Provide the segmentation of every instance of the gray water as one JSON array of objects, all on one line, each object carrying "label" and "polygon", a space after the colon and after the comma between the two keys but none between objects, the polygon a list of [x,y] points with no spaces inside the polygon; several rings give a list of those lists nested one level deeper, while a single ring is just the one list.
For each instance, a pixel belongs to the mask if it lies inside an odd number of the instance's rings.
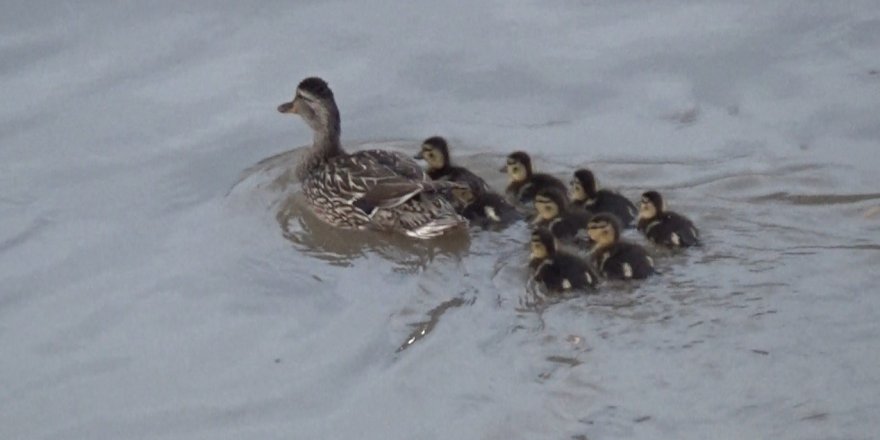
[{"label": "gray water", "polygon": [[[880,213],[877,148],[880,143],[880,12],[874,2],[506,2],[355,2],[131,4],[98,1],[73,4],[6,3],[0,31],[0,223],[0,439],[449,438],[502,439],[719,438],[870,439],[880,430],[880,338],[878,280]],[[602,184],[634,199],[648,187],[662,191],[672,208],[694,219],[706,245],[677,253],[648,246],[663,275],[636,284],[607,283],[595,294],[548,300],[528,284],[526,224],[430,241],[334,230],[309,216],[289,172],[311,135],[302,121],[275,112],[302,78],[315,73],[328,80],[340,105],[346,148],[380,147],[414,152],[422,138],[437,134],[449,137],[455,158],[502,189],[504,176],[497,171],[506,154],[518,148],[532,152],[538,169],[564,177],[580,165],[594,169]]]}]

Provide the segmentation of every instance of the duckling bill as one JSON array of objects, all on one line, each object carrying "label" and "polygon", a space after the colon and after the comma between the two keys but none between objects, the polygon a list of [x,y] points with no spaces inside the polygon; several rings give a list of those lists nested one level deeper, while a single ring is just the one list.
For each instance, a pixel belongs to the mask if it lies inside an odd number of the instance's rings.
[{"label": "duckling bill", "polygon": [[509,182],[506,192],[514,201],[522,203],[531,203],[539,190],[547,188],[555,188],[561,191],[564,195],[567,187],[558,179],[548,174],[533,172],[531,157],[523,151],[517,151],[507,156],[506,165],[499,170],[502,172],[506,172],[508,176]]},{"label": "duckling bill", "polygon": [[589,169],[579,169],[573,173],[573,177],[569,186],[569,196],[573,204],[595,213],[601,213],[606,212],[615,215],[620,221],[622,226],[626,228],[632,227],[637,215],[637,210],[635,206],[630,200],[618,193],[605,189],[600,189],[598,181]]},{"label": "duckling bill", "polygon": [[699,244],[699,232],[690,219],[678,213],[666,210],[665,201],[658,191],[648,191],[643,194],[640,202],[638,228],[649,240],[655,243],[672,248],[693,246]]},{"label": "duckling bill", "polygon": [[602,213],[594,215],[588,225],[588,233],[594,245],[591,251],[591,257],[594,264],[604,276],[610,279],[643,279],[655,273],[653,261],[644,248],[636,244],[624,241],[620,239],[621,226],[619,220],[612,214]]},{"label": "duckling bill", "polygon": [[595,288],[599,278],[597,274],[587,262],[578,257],[557,249],[556,241],[551,233],[544,228],[535,230],[532,234],[530,242],[530,267],[533,273],[533,278],[538,282],[543,284],[549,291],[558,292]]}]

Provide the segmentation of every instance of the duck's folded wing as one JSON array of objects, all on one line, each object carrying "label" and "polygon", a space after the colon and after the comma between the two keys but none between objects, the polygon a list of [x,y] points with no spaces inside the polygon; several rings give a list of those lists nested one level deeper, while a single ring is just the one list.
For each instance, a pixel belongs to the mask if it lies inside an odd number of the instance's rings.
[{"label": "duck's folded wing", "polygon": [[361,196],[353,201],[352,204],[359,209],[370,215],[378,208],[387,209],[395,207],[405,202],[423,190],[423,186],[418,182],[406,181],[388,181],[375,184],[371,187]]},{"label": "duck's folded wing", "polygon": [[419,164],[410,157],[401,153],[383,150],[366,150],[352,155],[362,155],[370,158],[382,166],[390,170],[397,175],[406,178],[421,181],[429,180],[428,176]]}]

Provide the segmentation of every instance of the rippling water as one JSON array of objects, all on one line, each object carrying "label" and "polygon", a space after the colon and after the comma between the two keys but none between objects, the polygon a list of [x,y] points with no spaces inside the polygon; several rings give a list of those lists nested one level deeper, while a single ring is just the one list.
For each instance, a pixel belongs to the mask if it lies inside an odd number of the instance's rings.
[{"label": "rippling water", "polygon": [[[344,301],[379,309],[391,331],[377,349],[383,380],[404,382],[392,391],[398,399],[417,402],[422,408],[393,407],[416,420],[436,408],[415,395],[425,393],[454,401],[459,410],[505,406],[507,392],[517,396],[504,423],[479,435],[488,437],[561,435],[650,436],[679,431],[681,423],[697,433],[736,432],[742,420],[756,421],[770,432],[804,438],[834,417],[868,418],[876,406],[856,404],[868,391],[848,405],[823,405],[821,396],[844,391],[827,386],[834,378],[817,376],[809,362],[827,363],[828,371],[852,371],[850,361],[863,355],[843,351],[819,335],[863,326],[867,343],[873,344],[873,325],[862,292],[873,289],[873,276],[864,272],[880,259],[875,223],[864,220],[880,194],[842,194],[832,180],[841,171],[838,166],[783,158],[761,163],[746,153],[703,160],[609,160],[565,165],[542,156],[536,165],[563,178],[580,166],[595,168],[603,184],[636,199],[645,189],[656,188],[666,194],[671,208],[690,215],[704,235],[703,247],[672,251],[650,245],[631,229],[624,236],[648,246],[662,275],[639,283],[608,282],[595,294],[547,300],[527,284],[527,225],[519,224],[500,232],[472,228],[469,241],[458,237],[423,242],[377,233],[341,232],[325,226],[308,214],[294,184],[284,172],[302,149],[276,156],[247,171],[241,185],[267,199],[284,235],[298,252],[293,264],[316,278],[315,291],[325,284]],[[458,163],[470,167],[502,192],[505,177],[496,170],[504,154],[469,153],[466,145],[456,149]],[[369,144],[358,148],[389,148],[416,151],[418,140]],[[340,289],[333,279],[378,280],[368,288]],[[865,318],[844,324],[833,317],[840,308]],[[873,383],[873,372],[845,379]],[[804,311],[819,304],[824,312],[811,316]],[[438,391],[437,382],[457,385]]]},{"label": "rippling water", "polygon": [[[880,98],[880,13],[874,0],[840,2],[714,1],[396,2],[140,3],[93,1],[74,4],[6,2],[0,21],[0,303],[0,439],[239,439],[244,438],[521,439],[872,439],[880,429],[880,318],[880,193]],[[580,165],[594,169],[601,183],[634,199],[648,187],[666,193],[671,208],[689,215],[702,230],[705,246],[676,253],[648,246],[663,275],[634,284],[607,283],[596,294],[547,299],[528,284],[526,224],[429,241],[329,229],[307,213],[289,171],[311,136],[304,124],[275,110],[304,76],[317,74],[327,78],[339,102],[347,148],[384,147],[414,152],[422,138],[439,134],[449,138],[455,158],[502,189],[504,176],[497,171],[506,154],[519,148],[532,152],[538,169],[565,176]]]}]

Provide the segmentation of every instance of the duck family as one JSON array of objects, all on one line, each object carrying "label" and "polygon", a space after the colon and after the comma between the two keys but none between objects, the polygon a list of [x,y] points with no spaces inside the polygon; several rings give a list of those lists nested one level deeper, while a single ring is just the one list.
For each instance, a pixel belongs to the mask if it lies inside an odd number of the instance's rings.
[{"label": "duck family", "polygon": [[525,150],[509,153],[500,171],[507,174],[508,184],[503,194],[496,193],[486,181],[474,172],[453,162],[447,139],[434,135],[423,141],[414,155],[386,150],[367,150],[347,153],[340,144],[341,121],[333,93],[325,80],[310,76],[299,83],[292,100],[278,106],[278,112],[298,115],[313,132],[312,144],[295,171],[310,211],[319,219],[338,228],[394,232],[421,239],[430,239],[474,227],[485,229],[503,228],[515,222],[527,220],[531,226],[529,265],[533,279],[551,292],[595,290],[602,279],[639,280],[655,274],[654,261],[645,247],[621,237],[624,230],[635,227],[654,247],[684,248],[700,244],[698,230],[691,220],[679,213],[667,210],[664,198],[655,189],[642,193],[638,207],[622,194],[601,187],[593,171],[583,168],[573,171],[568,185],[553,175],[536,171],[531,157]]}]

